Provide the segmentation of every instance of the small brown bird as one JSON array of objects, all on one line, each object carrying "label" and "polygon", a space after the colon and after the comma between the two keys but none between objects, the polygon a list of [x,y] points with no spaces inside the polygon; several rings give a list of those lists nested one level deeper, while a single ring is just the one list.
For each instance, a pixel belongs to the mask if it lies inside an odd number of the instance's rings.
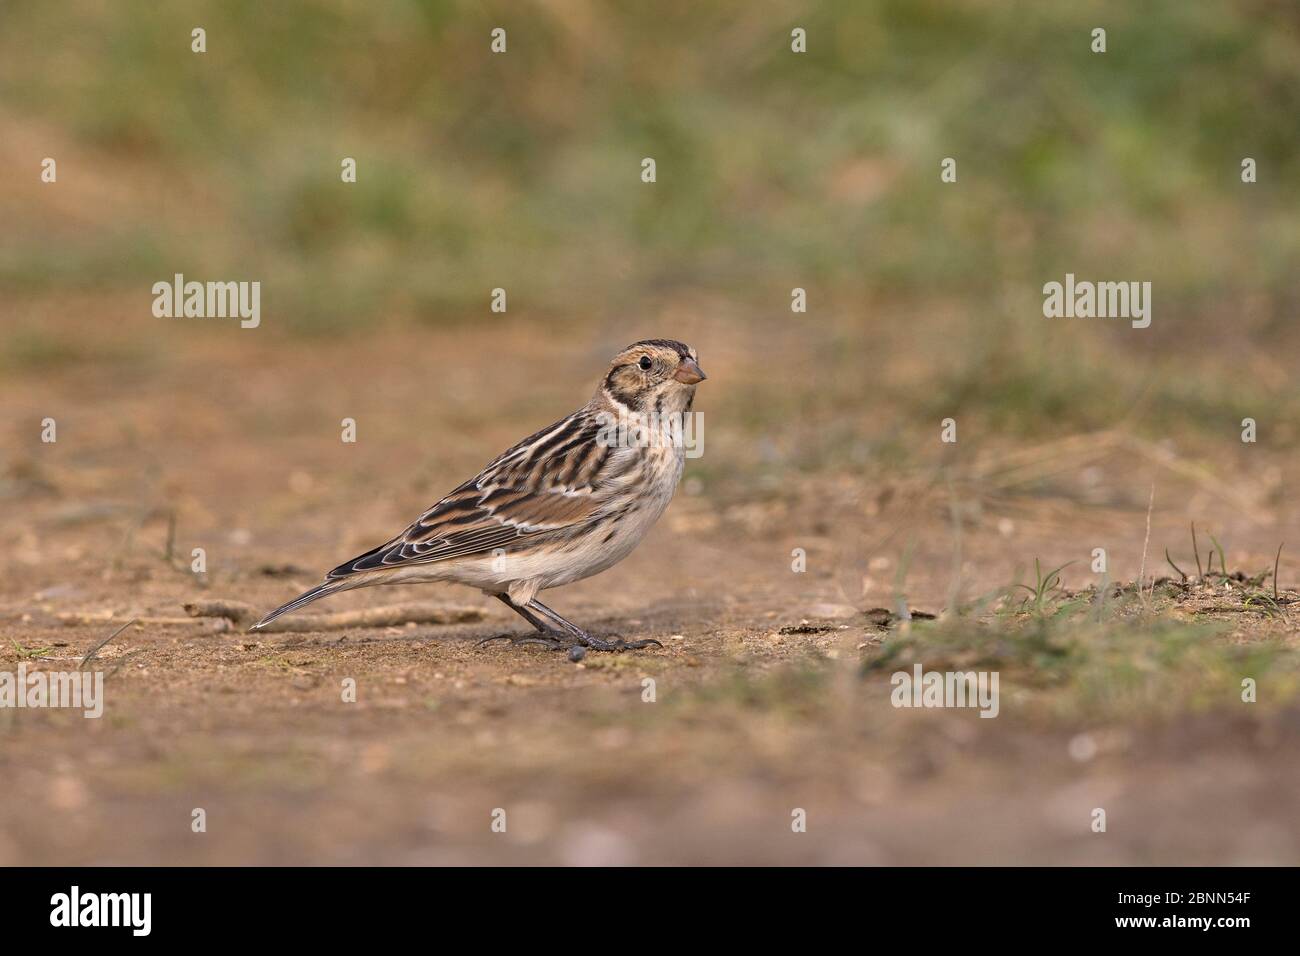
[{"label": "small brown bird", "polygon": [[685,452],[682,425],[692,406],[696,385],[705,379],[693,349],[673,340],[652,339],[635,343],[617,354],[591,400],[571,415],[533,434],[492,461],[482,472],[437,502],[399,536],[333,569],[324,582],[266,615],[253,630],[331,593],[372,585],[444,581],[470,585],[500,599],[536,628],[541,635],[513,639],[512,643],[539,643],[556,649],[577,644],[600,652],[639,649],[659,641],[607,641],[596,638],[537,600],[538,592],[593,576],[626,557],[666,509],[683,472]]}]

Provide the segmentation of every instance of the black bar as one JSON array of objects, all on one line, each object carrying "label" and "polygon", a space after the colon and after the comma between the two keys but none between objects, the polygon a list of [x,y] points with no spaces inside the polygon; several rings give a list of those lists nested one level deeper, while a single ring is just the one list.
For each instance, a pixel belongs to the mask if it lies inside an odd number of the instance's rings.
[{"label": "black bar", "polygon": [[[577,920],[589,929],[602,924],[614,933],[661,935],[698,926],[736,941],[751,936],[761,943],[774,926],[811,937],[848,928],[864,942],[897,939],[923,946],[925,937],[1038,941],[1087,939],[1186,940],[1195,937],[1229,944],[1259,930],[1278,932],[1289,928],[1295,871],[1264,868],[999,868],[919,869],[634,869],[612,870],[511,869],[137,868],[25,868],[0,871],[0,918],[8,943],[22,940],[96,942],[100,940],[224,943],[273,942],[332,945],[414,932],[454,933],[476,927],[491,935],[532,926],[550,938],[562,938],[564,924]],[[100,911],[101,894],[149,894],[148,934],[143,936],[143,895],[129,911],[119,896],[110,902],[122,913],[118,927],[51,926],[62,895],[70,905],[74,885],[86,917]]]}]

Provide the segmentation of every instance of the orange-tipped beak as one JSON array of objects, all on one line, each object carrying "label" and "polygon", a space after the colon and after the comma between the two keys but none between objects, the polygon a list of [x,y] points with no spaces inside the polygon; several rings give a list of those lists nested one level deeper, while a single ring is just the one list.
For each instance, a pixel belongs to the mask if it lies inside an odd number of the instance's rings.
[{"label": "orange-tipped beak", "polygon": [[708,378],[694,359],[687,357],[680,364],[674,375],[675,380],[681,383],[694,385]]}]

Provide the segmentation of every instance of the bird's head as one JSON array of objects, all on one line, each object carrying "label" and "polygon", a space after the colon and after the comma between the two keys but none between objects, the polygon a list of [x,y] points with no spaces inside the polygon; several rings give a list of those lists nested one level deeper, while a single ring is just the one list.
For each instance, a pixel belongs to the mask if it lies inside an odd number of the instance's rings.
[{"label": "bird's head", "polygon": [[600,393],[608,401],[631,411],[671,413],[689,410],[696,385],[707,377],[697,363],[695,350],[680,342],[662,339],[653,339],[638,342],[624,349],[614,358],[601,386]]}]

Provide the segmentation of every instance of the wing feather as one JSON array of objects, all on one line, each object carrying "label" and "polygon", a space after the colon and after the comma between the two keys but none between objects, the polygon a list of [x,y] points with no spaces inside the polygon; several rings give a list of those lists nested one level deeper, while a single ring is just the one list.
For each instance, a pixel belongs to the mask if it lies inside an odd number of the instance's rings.
[{"label": "wing feather", "polygon": [[337,567],[326,576],[328,581],[367,571],[491,554],[495,549],[566,536],[604,514],[620,484],[616,479],[626,470],[625,459],[597,440],[600,425],[586,408],[534,434],[496,458],[476,478],[466,482],[433,505],[396,538]]}]

